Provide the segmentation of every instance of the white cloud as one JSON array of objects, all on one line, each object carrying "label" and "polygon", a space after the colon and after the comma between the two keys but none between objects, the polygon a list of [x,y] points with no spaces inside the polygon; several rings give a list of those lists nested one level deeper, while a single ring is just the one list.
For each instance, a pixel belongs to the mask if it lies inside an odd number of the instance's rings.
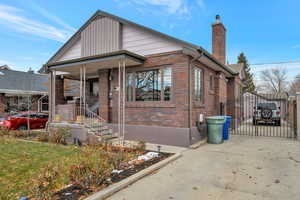
[{"label": "white cloud", "polygon": [[27,0],[26,3],[27,4],[29,4],[30,9],[34,10],[35,11],[42,16],[46,18],[59,25],[60,25],[66,29],[72,31],[76,31],[76,29],[67,24],[62,20],[44,8],[40,6],[34,2],[30,0]]},{"label": "white cloud", "polygon": [[[190,16],[191,5],[190,7],[189,4],[187,0],[129,0],[132,2],[139,5],[146,6],[148,5],[160,7],[160,9],[167,14],[172,15],[176,14],[182,16]],[[204,5],[204,1],[202,0],[197,0],[196,5],[202,7],[203,9]]]},{"label": "white cloud", "polygon": [[24,10],[9,6],[4,5],[0,5],[0,23],[9,28],[14,30],[18,32],[25,33],[45,38],[61,42],[64,42],[69,38],[73,31],[72,31],[68,28],[69,29],[63,28],[59,28],[49,24],[43,23],[33,19],[29,19],[29,18],[24,16],[25,14]]},{"label": "white cloud", "polygon": [[295,49],[300,48],[300,44],[296,45],[293,46],[291,47]]}]

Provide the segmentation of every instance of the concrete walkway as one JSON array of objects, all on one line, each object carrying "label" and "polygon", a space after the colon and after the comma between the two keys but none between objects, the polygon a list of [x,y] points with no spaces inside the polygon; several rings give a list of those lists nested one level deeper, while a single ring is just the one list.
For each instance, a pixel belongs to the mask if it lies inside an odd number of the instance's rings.
[{"label": "concrete walkway", "polygon": [[237,199],[241,200],[258,199],[290,199],[288,200],[300,199],[300,143],[297,141],[279,138],[274,138],[239,136],[233,136],[230,141],[220,145],[205,145],[197,149],[183,152],[183,157],[161,169],[158,172],[139,181],[109,198],[111,200],[166,200],[170,199],[183,200],[197,200],[201,199],[216,200],[228,200]]}]

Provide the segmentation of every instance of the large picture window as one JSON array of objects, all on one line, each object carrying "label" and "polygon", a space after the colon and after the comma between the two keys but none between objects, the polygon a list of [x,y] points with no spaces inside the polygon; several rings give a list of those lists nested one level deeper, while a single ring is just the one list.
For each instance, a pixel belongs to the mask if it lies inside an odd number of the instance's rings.
[{"label": "large picture window", "polygon": [[156,70],[144,71],[140,72],[136,72],[136,97],[136,101],[160,101],[161,99],[161,79],[160,70]]},{"label": "large picture window", "polygon": [[201,103],[203,99],[202,88],[202,70],[198,68],[195,68],[194,73],[195,77],[194,78],[194,95],[195,101],[201,101]]},{"label": "large picture window", "polygon": [[151,70],[131,72],[127,73],[127,101],[169,101],[171,98],[172,76],[170,67],[166,67],[162,68],[156,69]]}]

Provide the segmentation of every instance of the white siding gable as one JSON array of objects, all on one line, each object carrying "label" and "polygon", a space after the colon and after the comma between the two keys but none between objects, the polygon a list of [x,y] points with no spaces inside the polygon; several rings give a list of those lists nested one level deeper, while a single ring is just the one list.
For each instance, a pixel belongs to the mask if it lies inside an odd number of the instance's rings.
[{"label": "white siding gable", "polygon": [[127,50],[143,56],[153,54],[168,52],[174,51],[183,49],[181,48],[183,47],[176,43],[165,38],[161,38],[158,36],[152,33],[137,27],[135,27],[128,25],[123,25],[122,34],[122,49]]},{"label": "white siding gable", "polygon": [[63,61],[73,59],[82,57],[81,56],[81,39],[79,39],[67,50],[63,54],[57,61]]}]

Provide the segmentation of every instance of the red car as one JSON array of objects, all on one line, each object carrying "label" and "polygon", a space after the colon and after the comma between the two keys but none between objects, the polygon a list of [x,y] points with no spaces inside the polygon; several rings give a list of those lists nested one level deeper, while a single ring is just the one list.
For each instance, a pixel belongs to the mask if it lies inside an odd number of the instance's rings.
[{"label": "red car", "polygon": [[[47,113],[37,112],[27,112],[21,112],[23,113],[11,114],[13,115],[0,116],[0,126],[5,127],[11,130],[27,130],[28,128],[28,124],[30,125],[30,129],[36,129],[45,128],[46,124],[48,120],[48,115]],[[29,120],[29,124],[28,122]]]}]

